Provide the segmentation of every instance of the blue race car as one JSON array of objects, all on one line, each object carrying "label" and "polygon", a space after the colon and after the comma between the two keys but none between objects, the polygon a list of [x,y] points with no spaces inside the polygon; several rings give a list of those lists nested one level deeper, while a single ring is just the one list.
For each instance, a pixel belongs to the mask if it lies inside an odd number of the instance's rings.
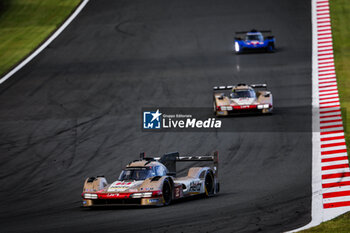
[{"label": "blue race car", "polygon": [[237,54],[241,53],[245,51],[257,51],[274,52],[275,50],[275,38],[271,35],[271,31],[258,31],[254,29],[250,31],[238,32],[236,32],[236,36],[234,42],[234,49],[236,53]]}]

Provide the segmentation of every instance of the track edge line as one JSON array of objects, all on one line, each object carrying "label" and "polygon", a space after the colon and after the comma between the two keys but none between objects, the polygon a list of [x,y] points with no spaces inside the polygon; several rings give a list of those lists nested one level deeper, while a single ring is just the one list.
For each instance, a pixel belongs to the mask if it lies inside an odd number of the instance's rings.
[{"label": "track edge line", "polygon": [[76,17],[79,14],[89,1],[90,0],[82,0],[82,1],[72,14],[68,17],[60,27],[43,43],[36,49],[27,57],[16,66],[13,68],[0,79],[0,85],[10,78],[17,72],[21,69],[31,61],[38,55],[53,41],[62,33],[65,29]]}]

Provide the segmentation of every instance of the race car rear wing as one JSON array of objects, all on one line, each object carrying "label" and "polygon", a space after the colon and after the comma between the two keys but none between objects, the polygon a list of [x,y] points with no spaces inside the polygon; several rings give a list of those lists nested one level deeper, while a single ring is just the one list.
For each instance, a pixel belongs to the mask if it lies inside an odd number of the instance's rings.
[{"label": "race car rear wing", "polygon": [[245,34],[251,32],[255,32],[268,33],[272,33],[272,31],[270,30],[253,30],[249,31],[244,31],[236,32],[234,33],[238,35],[239,34]]},{"label": "race car rear wing", "polygon": [[267,84],[248,84],[250,85],[246,84],[237,84],[237,85],[221,86],[217,86],[213,87],[214,92],[215,91],[226,90],[230,90],[235,87],[238,86],[248,86],[254,88],[267,88]]},{"label": "race car rear wing", "polygon": [[231,90],[234,86],[235,85],[231,85],[229,86],[217,86],[213,87],[214,92],[215,91],[226,90]]},{"label": "race car rear wing", "polygon": [[254,30],[254,29],[250,31],[243,31],[235,32],[235,38],[241,40],[242,40],[241,36],[246,34],[250,32],[255,33],[253,32],[258,32],[262,33],[264,37],[272,38],[273,37],[272,35],[272,31],[270,30]]},{"label": "race car rear wing", "polygon": [[167,167],[167,168],[171,174],[175,176],[176,174],[176,162],[184,162],[205,161],[211,161],[213,162],[213,166],[212,166],[215,172],[215,176],[217,176],[218,172],[218,152],[216,151],[211,155],[196,156],[188,155],[181,155],[177,152],[169,153],[165,154],[160,157],[148,158],[145,157],[145,153],[141,153],[140,155],[140,159],[147,160],[153,160],[158,161]]},{"label": "race car rear wing", "polygon": [[250,84],[252,85],[248,85],[251,86],[253,88],[267,88],[267,84]]}]

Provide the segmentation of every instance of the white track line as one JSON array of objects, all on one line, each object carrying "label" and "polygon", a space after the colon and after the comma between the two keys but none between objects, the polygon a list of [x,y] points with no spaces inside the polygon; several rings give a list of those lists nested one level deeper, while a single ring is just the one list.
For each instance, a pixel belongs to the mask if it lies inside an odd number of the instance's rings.
[{"label": "white track line", "polygon": [[[312,218],[310,223],[300,228],[293,230],[295,232],[303,230],[318,225],[322,222],[322,214],[323,208],[322,195],[321,162],[320,154],[321,152],[321,136],[319,131],[320,127],[319,101],[320,95],[319,97],[318,81],[319,83],[318,74],[318,48],[317,33],[319,29],[317,26],[317,17],[319,13],[316,10],[316,0],[311,0],[312,8],[312,84],[313,82],[312,89],[312,149],[312,197],[311,216]],[[329,43],[327,48],[333,44]]]},{"label": "white track line", "polygon": [[62,26],[55,31],[47,40],[24,60],[4,76],[0,79],[0,84],[1,84],[11,77],[22,68],[38,55],[41,52],[55,39],[59,36],[62,32],[75,18],[81,11],[89,1],[90,0],[83,0],[79,6],[76,9],[70,16],[62,25]]}]

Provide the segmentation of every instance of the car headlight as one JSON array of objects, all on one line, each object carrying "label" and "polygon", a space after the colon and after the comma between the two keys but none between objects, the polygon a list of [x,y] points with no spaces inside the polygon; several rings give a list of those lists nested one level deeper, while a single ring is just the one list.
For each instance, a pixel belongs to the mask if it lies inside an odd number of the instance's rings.
[{"label": "car headlight", "polygon": [[142,193],[134,193],[133,195],[132,193],[132,198],[141,198],[142,197]]},{"label": "car headlight", "polygon": [[239,43],[237,42],[235,42],[235,51],[238,52],[239,52],[240,48]]},{"label": "car headlight", "polygon": [[269,104],[264,104],[264,108],[269,108]]},{"label": "car headlight", "polygon": [[152,197],[153,193],[151,192],[146,192],[144,193],[136,193],[132,194],[132,198],[139,198],[148,197]]},{"label": "car headlight", "polygon": [[85,193],[84,195],[84,199],[98,199],[98,195],[97,194]]},{"label": "car headlight", "polygon": [[145,192],[147,193],[143,193],[142,197],[152,197],[152,192]]},{"label": "car headlight", "polygon": [[264,105],[257,105],[258,110],[259,109],[263,109],[264,107]]},{"label": "car headlight", "polygon": [[232,106],[221,106],[221,110],[223,111],[232,110]]}]

